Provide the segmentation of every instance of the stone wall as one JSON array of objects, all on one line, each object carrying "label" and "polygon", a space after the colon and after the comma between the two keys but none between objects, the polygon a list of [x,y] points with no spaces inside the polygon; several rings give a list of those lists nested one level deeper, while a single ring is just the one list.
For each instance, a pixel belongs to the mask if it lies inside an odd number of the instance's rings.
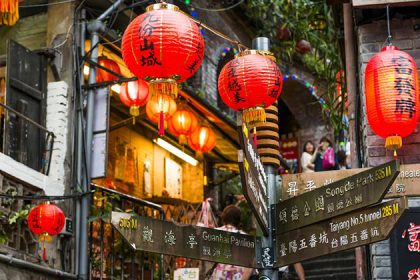
[{"label": "stone wall", "polygon": [[[359,91],[361,95],[361,100],[362,108],[361,112],[363,136],[363,148],[365,152],[365,156],[363,160],[366,166],[375,166],[393,159],[393,152],[384,148],[385,140],[374,134],[367,123],[364,90],[364,78],[366,66],[369,60],[384,46],[384,42],[387,37],[387,27],[385,19],[368,24],[358,26],[357,32],[359,59]],[[399,49],[408,53],[415,59],[418,69],[420,66],[420,32],[413,29],[413,26],[420,23],[420,19],[393,19],[391,23],[391,30],[393,37],[393,45],[397,46]],[[371,245],[371,251],[372,277],[376,280],[392,280],[392,274],[389,241],[384,241]],[[417,128],[413,134],[403,139],[403,148],[398,151],[398,156],[402,164],[420,163],[420,127],[418,124]]]}]

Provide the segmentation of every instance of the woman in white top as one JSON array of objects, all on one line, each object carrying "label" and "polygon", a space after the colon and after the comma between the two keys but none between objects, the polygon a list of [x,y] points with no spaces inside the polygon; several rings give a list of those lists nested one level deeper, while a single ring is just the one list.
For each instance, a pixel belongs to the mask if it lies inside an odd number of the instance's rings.
[{"label": "woman in white top", "polygon": [[311,159],[312,159],[315,148],[314,144],[310,141],[306,141],[303,147],[303,153],[302,153],[300,161],[301,165],[302,173],[313,172],[314,172],[314,167],[315,167],[313,163],[311,163]]}]

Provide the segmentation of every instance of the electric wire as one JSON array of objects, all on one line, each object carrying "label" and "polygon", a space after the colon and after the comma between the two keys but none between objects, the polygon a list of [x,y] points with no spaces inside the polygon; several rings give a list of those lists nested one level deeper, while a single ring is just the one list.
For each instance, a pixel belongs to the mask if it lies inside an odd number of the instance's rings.
[{"label": "electric wire", "polygon": [[6,194],[2,193],[0,194],[0,198],[12,199],[23,200],[54,200],[52,201],[60,200],[75,199],[80,198],[87,195],[91,195],[95,191],[93,190],[91,191],[85,192],[72,194],[59,196],[38,195],[20,195]]},{"label": "electric wire", "polygon": [[40,4],[26,5],[19,5],[19,8],[27,8],[38,7],[42,7],[56,5],[70,3],[78,1],[76,0],[65,0],[67,1],[56,2]]}]

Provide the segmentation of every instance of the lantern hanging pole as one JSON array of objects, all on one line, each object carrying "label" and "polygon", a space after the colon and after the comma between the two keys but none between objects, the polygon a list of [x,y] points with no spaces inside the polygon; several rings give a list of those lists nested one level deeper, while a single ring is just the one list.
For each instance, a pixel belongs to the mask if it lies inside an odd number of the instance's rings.
[{"label": "lantern hanging pole", "polygon": [[387,41],[388,45],[392,45],[392,38],[390,26],[390,12],[389,14],[390,5],[388,4],[386,8],[387,22],[387,28],[388,34]]}]

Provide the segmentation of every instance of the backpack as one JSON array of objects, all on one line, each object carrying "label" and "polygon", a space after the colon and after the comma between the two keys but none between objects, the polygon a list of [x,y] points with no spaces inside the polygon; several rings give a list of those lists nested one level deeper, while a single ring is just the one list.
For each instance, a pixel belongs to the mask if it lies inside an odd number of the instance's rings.
[{"label": "backpack", "polygon": [[331,147],[328,147],[322,158],[322,167],[325,171],[326,170],[333,168],[335,165],[334,151],[333,150]]}]

